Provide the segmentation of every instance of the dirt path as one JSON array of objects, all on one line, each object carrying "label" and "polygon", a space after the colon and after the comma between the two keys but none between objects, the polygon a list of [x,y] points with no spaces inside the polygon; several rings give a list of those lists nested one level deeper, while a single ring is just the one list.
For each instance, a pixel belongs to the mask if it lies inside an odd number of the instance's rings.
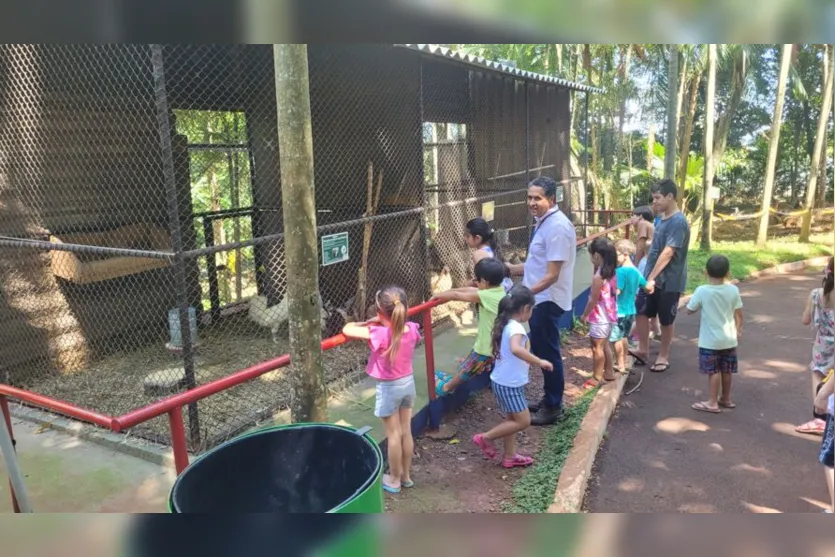
[{"label": "dirt path", "polygon": [[821,512],[827,495],[823,474],[816,459],[820,438],[795,434],[792,427],[811,418],[811,389],[808,368],[813,333],[798,321],[808,292],[819,284],[820,272],[764,278],[741,286],[745,307],[746,332],[740,347],[740,372],[735,379],[735,398],[739,408],[716,415],[693,411],[689,404],[704,397],[708,381],[698,373],[697,353],[698,317],[679,314],[670,371],[665,374],[646,374],[641,391],[623,399],[617,415],[611,422],[587,497],[588,510],[596,512]]},{"label": "dirt path", "polygon": [[[439,512],[502,512],[505,503],[511,500],[513,485],[524,473],[523,469],[506,470],[484,460],[479,450],[470,442],[474,434],[496,424],[500,420],[494,396],[488,387],[477,394],[459,411],[445,419],[444,423],[452,426],[458,432],[452,440],[442,441],[424,437],[416,440],[416,454],[413,464],[413,477],[417,488],[405,490],[399,495],[386,495],[386,506],[388,511],[400,513]],[[566,374],[566,403],[570,404],[582,394],[580,387],[587,377],[583,375],[590,370],[591,353],[584,338],[572,336],[567,339],[563,351]],[[548,428],[532,428],[519,436],[519,452],[534,455],[540,446],[542,435]],[[529,401],[539,400],[542,395],[542,374],[534,370],[528,390]]]}]

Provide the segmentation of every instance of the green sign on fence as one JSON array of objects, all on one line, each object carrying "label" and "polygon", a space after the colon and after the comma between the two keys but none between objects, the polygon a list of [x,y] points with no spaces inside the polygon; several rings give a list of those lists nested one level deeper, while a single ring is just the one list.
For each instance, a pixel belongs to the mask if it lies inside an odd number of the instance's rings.
[{"label": "green sign on fence", "polygon": [[323,236],[321,240],[322,246],[322,266],[327,266],[349,260],[349,236],[347,232],[343,232],[335,234]]}]

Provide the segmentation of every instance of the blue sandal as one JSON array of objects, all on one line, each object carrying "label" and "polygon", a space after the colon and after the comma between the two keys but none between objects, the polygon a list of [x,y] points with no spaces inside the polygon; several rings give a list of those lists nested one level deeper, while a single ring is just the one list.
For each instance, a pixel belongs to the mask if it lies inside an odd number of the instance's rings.
[{"label": "blue sandal", "polygon": [[443,391],[444,386],[452,380],[453,376],[442,371],[436,370],[435,373],[436,380],[435,393],[438,398],[440,398],[450,394],[455,391]]}]

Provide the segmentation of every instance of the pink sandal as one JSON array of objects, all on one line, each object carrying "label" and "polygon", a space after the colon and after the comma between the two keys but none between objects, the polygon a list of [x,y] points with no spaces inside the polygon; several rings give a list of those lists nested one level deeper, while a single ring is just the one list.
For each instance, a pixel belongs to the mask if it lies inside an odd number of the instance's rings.
[{"label": "pink sandal", "polygon": [[485,438],[483,434],[476,434],[472,440],[475,445],[479,447],[483,454],[486,459],[491,460],[495,459],[498,453],[497,449],[491,440]]},{"label": "pink sandal", "polygon": [[528,456],[517,454],[512,457],[503,459],[502,466],[505,468],[524,467],[532,465],[534,463],[534,459]]},{"label": "pink sandal", "polygon": [[795,428],[795,431],[799,433],[817,435],[823,435],[825,428],[826,422],[822,420],[816,418]]}]

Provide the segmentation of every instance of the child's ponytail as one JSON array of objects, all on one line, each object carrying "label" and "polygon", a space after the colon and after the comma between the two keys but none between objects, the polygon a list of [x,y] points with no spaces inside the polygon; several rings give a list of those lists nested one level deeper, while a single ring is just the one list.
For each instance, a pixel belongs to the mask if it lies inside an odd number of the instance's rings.
[{"label": "child's ponytail", "polygon": [[395,286],[390,286],[378,292],[376,298],[377,310],[387,317],[390,323],[391,342],[388,348],[384,353],[391,363],[393,362],[397,355],[402,337],[408,312],[408,304],[407,297],[404,290]]},{"label": "child's ponytail", "polygon": [[491,337],[492,343],[492,351],[494,359],[498,359],[500,354],[502,338],[504,330],[511,318],[527,306],[535,306],[535,297],[530,289],[522,285],[516,285],[510,291],[500,302],[498,308],[497,318],[494,324]]},{"label": "child's ponytail", "polygon": [[827,306],[830,306],[830,297],[832,292],[835,287],[835,277],[833,274],[833,266],[835,259],[831,257],[825,270],[825,275],[822,283],[824,298]]}]

